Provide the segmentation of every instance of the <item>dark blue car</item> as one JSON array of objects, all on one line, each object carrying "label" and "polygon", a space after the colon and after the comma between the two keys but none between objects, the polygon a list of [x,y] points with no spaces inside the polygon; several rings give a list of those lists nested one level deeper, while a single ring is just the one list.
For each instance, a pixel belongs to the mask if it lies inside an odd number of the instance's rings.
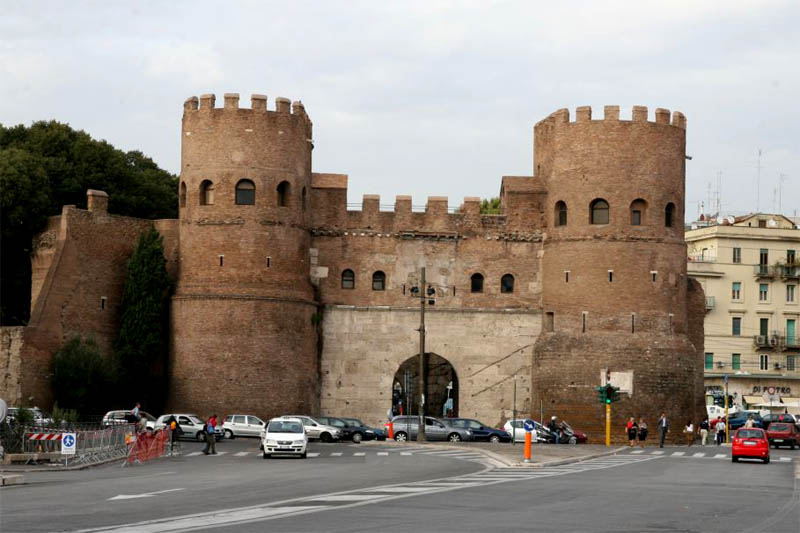
[{"label": "dark blue car", "polygon": [[442,418],[441,421],[453,427],[467,429],[472,432],[473,440],[477,441],[500,442],[511,442],[511,435],[504,430],[494,428],[477,420],[464,418]]}]

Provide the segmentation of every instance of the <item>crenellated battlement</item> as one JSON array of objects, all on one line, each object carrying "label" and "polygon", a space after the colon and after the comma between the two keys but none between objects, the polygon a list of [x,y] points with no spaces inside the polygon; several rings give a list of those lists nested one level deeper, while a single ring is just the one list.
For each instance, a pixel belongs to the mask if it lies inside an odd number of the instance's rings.
[{"label": "crenellated battlement", "polygon": [[574,121],[570,119],[570,111],[565,108],[557,110],[544,119],[536,123],[535,127],[546,126],[559,126],[591,122],[632,122],[636,123],[647,122],[667,125],[686,130],[686,117],[682,112],[676,111],[671,113],[668,109],[656,108],[654,114],[654,120],[648,120],[649,112],[648,107],[636,105],[632,107],[630,118],[620,116],[620,105],[608,105],[603,107],[603,119],[593,119],[593,111],[591,106],[580,106],[576,108]]},{"label": "crenellated battlement", "polygon": [[301,101],[297,100],[293,102],[286,97],[276,97],[274,110],[269,110],[267,104],[268,96],[261,94],[251,94],[251,108],[244,108],[239,106],[240,97],[238,93],[224,93],[223,98],[223,107],[216,107],[216,94],[204,94],[199,97],[193,96],[186,99],[184,103],[184,112],[191,112],[232,111],[242,112],[288,114],[304,117],[308,121],[308,116]]}]

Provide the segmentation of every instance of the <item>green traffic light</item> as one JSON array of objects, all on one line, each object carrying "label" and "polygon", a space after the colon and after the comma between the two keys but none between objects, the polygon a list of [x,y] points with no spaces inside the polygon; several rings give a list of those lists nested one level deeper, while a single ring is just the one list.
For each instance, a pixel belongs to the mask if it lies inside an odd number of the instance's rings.
[{"label": "green traffic light", "polygon": [[612,399],[606,398],[605,403],[609,404],[612,403],[611,400]]}]

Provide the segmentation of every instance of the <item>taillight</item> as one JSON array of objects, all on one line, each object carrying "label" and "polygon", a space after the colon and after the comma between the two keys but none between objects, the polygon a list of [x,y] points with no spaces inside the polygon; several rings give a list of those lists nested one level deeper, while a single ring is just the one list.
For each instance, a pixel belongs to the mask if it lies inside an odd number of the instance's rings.
[{"label": "taillight", "polygon": [[737,444],[737,445],[741,444],[741,439],[735,438],[733,442],[733,444]]}]

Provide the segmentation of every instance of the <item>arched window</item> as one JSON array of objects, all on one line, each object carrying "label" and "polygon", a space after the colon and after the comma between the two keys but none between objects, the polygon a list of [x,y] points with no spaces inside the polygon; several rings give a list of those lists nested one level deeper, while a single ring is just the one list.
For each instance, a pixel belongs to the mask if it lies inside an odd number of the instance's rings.
[{"label": "arched window", "polygon": [[558,201],[555,206],[555,226],[563,226],[567,225],[567,208],[566,203],[562,201]]},{"label": "arched window", "polygon": [[609,203],[603,199],[595,199],[590,205],[590,224],[609,224]]},{"label": "arched window", "polygon": [[483,293],[483,287],[484,279],[483,275],[479,273],[476,273],[471,276],[471,293]]},{"label": "arched window", "polygon": [[186,207],[186,203],[187,189],[185,182],[181,182],[180,186],[179,195],[179,204],[181,208],[182,208]]},{"label": "arched window", "polygon": [[665,227],[672,227],[674,223],[675,205],[671,202],[666,205],[665,212]]},{"label": "arched window", "polygon": [[341,280],[341,289],[354,289],[355,285],[355,275],[353,270],[349,269],[345,269],[342,273]]},{"label": "arched window", "polygon": [[252,181],[245,179],[238,181],[236,186],[235,199],[235,203],[238,205],[255,205],[255,185]]},{"label": "arched window", "polygon": [[636,199],[631,203],[630,210],[630,224],[636,226],[645,224],[645,217],[647,209],[647,202],[642,199]]},{"label": "arched window", "polygon": [[200,186],[200,205],[213,205],[215,197],[215,188],[213,183],[209,180],[204,180]]},{"label": "arched window", "polygon": [[305,210],[306,208],[306,195],[307,195],[306,191],[306,187],[304,187],[303,186],[301,195],[302,205],[302,209]]},{"label": "arched window", "polygon": [[282,181],[277,188],[277,206],[283,207],[288,206],[289,202],[290,188],[290,183],[287,181]]},{"label": "arched window", "polygon": [[514,293],[514,276],[510,274],[504,274],[501,279],[501,293]]},{"label": "arched window", "polygon": [[376,271],[372,277],[372,290],[377,291],[381,291],[385,290],[386,276],[384,272],[380,271]]}]

